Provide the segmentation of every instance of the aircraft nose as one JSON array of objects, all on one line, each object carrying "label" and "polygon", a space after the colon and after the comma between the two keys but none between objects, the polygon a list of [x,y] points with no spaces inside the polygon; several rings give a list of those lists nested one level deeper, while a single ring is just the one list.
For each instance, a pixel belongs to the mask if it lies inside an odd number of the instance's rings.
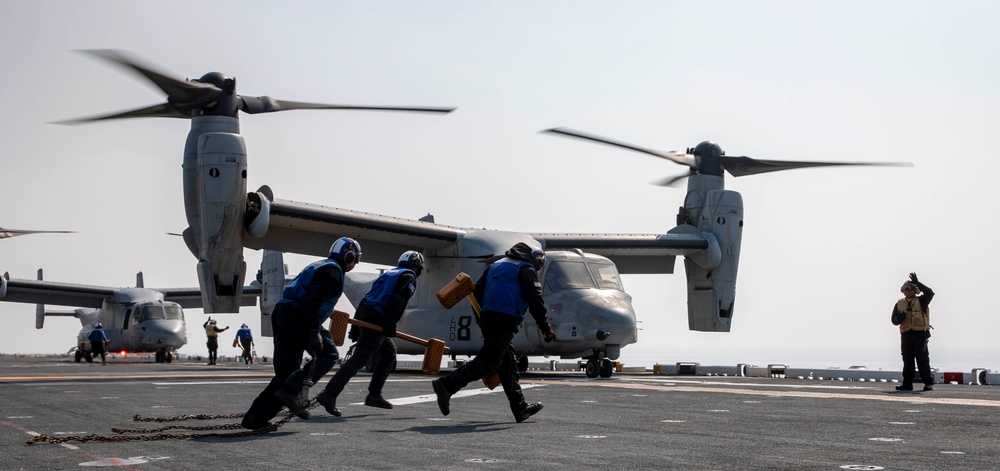
[{"label": "aircraft nose", "polygon": [[159,347],[164,347],[171,346],[178,347],[186,343],[186,336],[182,325],[173,325],[174,323],[157,323],[146,326],[146,334],[143,339],[143,343]]},{"label": "aircraft nose", "polygon": [[622,345],[635,342],[636,338],[636,319],[634,310],[629,300],[618,296],[609,296],[602,293],[583,297],[579,301],[578,321],[581,326],[586,326],[586,330],[582,332],[585,340],[594,340],[610,344]]}]

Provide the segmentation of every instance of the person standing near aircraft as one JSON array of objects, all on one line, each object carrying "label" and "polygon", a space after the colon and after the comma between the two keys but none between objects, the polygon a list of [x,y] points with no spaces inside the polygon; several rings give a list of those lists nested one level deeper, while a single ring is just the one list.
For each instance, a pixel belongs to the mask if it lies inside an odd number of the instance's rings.
[{"label": "person standing near aircraft", "polygon": [[555,337],[547,320],[540,282],[537,273],[544,265],[545,257],[544,251],[519,242],[506,252],[505,257],[490,265],[476,283],[474,294],[482,307],[482,315],[479,323],[483,336],[483,345],[475,358],[444,377],[431,381],[440,410],[444,416],[450,413],[450,397],[473,381],[480,379],[495,370],[498,375],[517,423],[522,422],[542,409],[542,403],[526,403],[521,391],[512,342],[526,310],[530,311],[546,341],[551,342]]},{"label": "person standing near aircraft", "polygon": [[219,333],[229,329],[229,325],[222,329],[217,328],[217,321],[209,317],[207,321],[202,325],[205,329],[207,337],[207,346],[209,353],[209,358],[208,365],[216,365],[217,363],[218,337]]},{"label": "person standing near aircraft", "polygon": [[[327,258],[314,262],[303,269],[285,288],[271,315],[273,332],[273,360],[275,375],[254,401],[242,420],[242,427],[255,430],[263,427],[280,412],[283,405],[301,418],[308,419],[310,415],[306,409],[308,398],[304,401],[299,398],[308,395],[308,387],[323,377],[332,367],[340,355],[329,332],[321,326],[330,316],[343,291],[345,273],[351,271],[359,262],[362,254],[360,244],[352,238],[342,237],[332,244]],[[308,364],[301,368],[303,352],[308,352],[312,357]]]},{"label": "person standing near aircraft", "polygon": [[416,251],[407,251],[401,255],[395,269],[386,270],[373,283],[371,289],[359,304],[355,317],[360,320],[381,326],[382,332],[353,326],[349,335],[351,339],[357,341],[353,354],[339,369],[316,399],[333,416],[342,416],[335,401],[350,379],[369,362],[375,353],[380,353],[368,387],[369,392],[364,402],[366,406],[388,409],[392,409],[393,405],[383,398],[381,392],[388,376],[395,367],[397,354],[392,338],[396,336],[396,326],[416,288],[416,280],[420,275],[425,262],[422,254]]},{"label": "person standing near aircraft", "polygon": [[91,331],[87,339],[91,342],[92,354],[96,356],[99,354],[102,360],[102,364],[106,364],[106,356],[109,342],[104,331],[101,323],[97,323]]},{"label": "person standing near aircraft", "polygon": [[918,280],[916,273],[910,273],[908,281],[904,282],[901,288],[904,297],[899,299],[892,309],[891,322],[899,327],[901,335],[901,353],[903,360],[903,383],[894,389],[906,392],[912,390],[915,374],[914,362],[924,384],[923,391],[933,391],[934,378],[930,366],[928,344],[930,336],[929,305],[935,294],[933,290]]},{"label": "person standing near aircraft", "polygon": [[253,358],[251,352],[254,345],[252,333],[247,324],[243,323],[236,333],[236,337],[234,340],[238,341],[242,349],[242,357],[247,365],[253,363]]}]

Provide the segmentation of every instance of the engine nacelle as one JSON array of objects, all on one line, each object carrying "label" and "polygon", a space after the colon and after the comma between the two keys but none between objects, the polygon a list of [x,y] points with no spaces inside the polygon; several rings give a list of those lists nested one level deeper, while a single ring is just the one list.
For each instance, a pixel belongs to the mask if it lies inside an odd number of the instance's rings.
[{"label": "engine nacelle", "polygon": [[244,224],[247,234],[255,238],[260,238],[265,235],[269,226],[269,222],[270,200],[260,191],[246,194],[246,206],[244,218]]},{"label": "engine nacelle", "polygon": [[200,230],[194,231],[199,260],[197,268],[203,301],[203,307],[206,313],[239,312],[246,267],[243,257],[244,234],[246,203],[246,182],[247,172],[245,142],[239,134],[219,132],[208,132],[200,135],[197,142],[198,165],[198,182],[200,209]]},{"label": "engine nacelle", "polygon": [[[691,221],[707,237],[710,246],[702,256],[685,257],[685,269],[687,281],[689,329],[703,331],[729,332],[734,310],[735,293],[743,224],[743,208],[742,197],[738,192],[727,190],[713,190],[705,192],[704,203],[697,207],[686,205],[684,211],[697,214],[696,219]],[[689,198],[690,202],[701,198]]]}]

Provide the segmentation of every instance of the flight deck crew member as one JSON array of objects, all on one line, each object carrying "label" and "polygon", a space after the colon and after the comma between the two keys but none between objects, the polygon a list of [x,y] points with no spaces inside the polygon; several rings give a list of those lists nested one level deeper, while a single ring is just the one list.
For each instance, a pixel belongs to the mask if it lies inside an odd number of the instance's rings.
[{"label": "flight deck crew member", "polygon": [[385,271],[374,281],[370,290],[359,304],[355,315],[357,319],[383,327],[383,332],[352,326],[350,338],[357,341],[353,354],[339,369],[316,399],[330,415],[341,416],[335,401],[350,379],[369,362],[375,353],[380,353],[369,384],[365,405],[385,409],[392,409],[392,404],[383,398],[381,392],[388,376],[395,367],[397,353],[392,338],[396,336],[396,326],[416,288],[416,280],[422,272],[424,258],[418,251],[407,251],[400,256],[396,268]]},{"label": "flight deck crew member", "polygon": [[[340,356],[329,332],[321,326],[330,316],[343,291],[344,275],[355,267],[361,257],[361,247],[354,239],[342,237],[332,244],[327,258],[314,262],[303,269],[285,288],[271,316],[274,349],[273,360],[275,375],[254,401],[242,420],[242,427],[255,430],[263,427],[280,412],[283,405],[301,418],[308,419],[309,414],[299,397],[302,392],[309,393],[305,383],[307,379],[313,384],[324,376]],[[307,350],[313,358],[301,369],[302,356]]]},{"label": "flight deck crew member", "polygon": [[88,339],[91,343],[92,354],[95,356],[99,354],[102,360],[102,364],[106,364],[106,357],[108,345],[109,342],[104,331],[101,323],[97,323],[89,334]]},{"label": "flight deck crew member", "polygon": [[910,273],[909,280],[902,285],[901,290],[904,296],[894,305],[891,317],[891,321],[894,325],[898,325],[901,335],[901,353],[903,360],[903,383],[894,389],[906,391],[912,390],[915,373],[914,361],[924,384],[923,391],[929,391],[933,389],[934,379],[930,366],[928,344],[930,336],[929,305],[935,294],[931,288],[918,281],[916,273]]},{"label": "flight deck crew member", "polygon": [[243,323],[240,329],[237,330],[235,340],[238,341],[242,349],[242,357],[246,364],[253,364],[253,358],[251,352],[254,345],[252,333],[247,324]]},{"label": "flight deck crew member", "polygon": [[512,342],[526,310],[530,311],[547,343],[554,339],[551,327],[545,318],[546,312],[537,273],[542,267],[545,259],[543,250],[519,242],[506,252],[506,257],[491,264],[476,283],[474,294],[482,307],[482,315],[479,323],[483,337],[483,345],[475,358],[443,377],[431,382],[441,412],[447,416],[450,411],[450,397],[471,382],[479,379],[496,370],[512,411],[517,422],[522,422],[542,409],[542,403],[526,404],[521,391]]},{"label": "flight deck crew member", "polygon": [[207,321],[202,325],[205,329],[207,338],[207,346],[209,353],[209,358],[208,365],[216,365],[218,345],[218,334],[230,328],[228,326],[222,329],[217,328],[217,321],[209,317]]}]

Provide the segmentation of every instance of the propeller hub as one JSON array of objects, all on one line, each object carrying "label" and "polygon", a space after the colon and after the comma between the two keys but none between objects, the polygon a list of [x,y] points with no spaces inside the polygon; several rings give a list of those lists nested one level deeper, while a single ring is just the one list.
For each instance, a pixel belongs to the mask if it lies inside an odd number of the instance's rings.
[{"label": "propeller hub", "polygon": [[219,72],[210,72],[205,74],[194,82],[205,83],[214,85],[226,93],[231,94],[235,92],[236,79],[228,77],[226,75]]},{"label": "propeller hub", "polygon": [[703,141],[694,148],[692,153],[696,158],[698,173],[704,175],[723,176],[723,169],[721,163],[721,158],[725,153],[719,145],[711,141]]},{"label": "propeller hub", "polygon": [[236,79],[229,77],[222,73],[216,72],[205,73],[200,79],[193,80],[193,82],[203,83],[213,85],[221,91],[212,102],[198,106],[194,111],[193,116],[205,115],[238,117],[238,112],[242,103],[235,91],[236,83]]}]

